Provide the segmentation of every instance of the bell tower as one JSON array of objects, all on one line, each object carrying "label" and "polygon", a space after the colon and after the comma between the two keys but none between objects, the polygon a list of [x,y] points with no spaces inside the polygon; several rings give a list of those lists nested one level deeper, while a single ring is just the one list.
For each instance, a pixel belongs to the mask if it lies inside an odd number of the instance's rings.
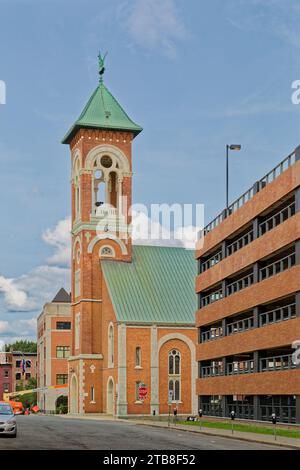
[{"label": "bell tower", "polygon": [[103,412],[103,395],[102,375],[104,354],[102,340],[102,324],[101,259],[108,258],[117,262],[131,262],[130,214],[132,187],[132,141],[143,129],[133,122],[106,87],[103,81],[105,56],[99,55],[99,84],[77,120],[61,142],[70,146],[71,160],[72,206],[72,276],[71,291],[72,313],[72,351],[69,361],[69,412],[74,413]]}]

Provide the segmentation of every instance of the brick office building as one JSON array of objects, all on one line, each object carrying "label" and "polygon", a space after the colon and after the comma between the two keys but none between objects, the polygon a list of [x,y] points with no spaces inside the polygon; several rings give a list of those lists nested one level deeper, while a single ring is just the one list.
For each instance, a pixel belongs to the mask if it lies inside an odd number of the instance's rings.
[{"label": "brick office building", "polygon": [[[196,331],[194,324],[194,312],[196,308],[196,298],[193,287],[196,265],[192,252],[182,248],[143,246],[132,246],[130,232],[130,214],[132,187],[132,140],[143,130],[131,120],[100,79],[100,83],[77,121],[65,137],[63,143],[70,144],[72,175],[72,353],[69,360],[70,413],[104,412],[117,415],[167,413],[169,392],[181,413],[195,412],[197,408],[195,347]],[[140,400],[139,389],[141,384],[145,385],[148,393],[145,400]]]},{"label": "brick office building", "polygon": [[[37,353],[13,351],[12,354],[12,390],[14,391],[21,390],[28,386],[31,378],[36,379],[37,375]],[[25,361],[25,369],[23,366],[23,361]]]},{"label": "brick office building", "polygon": [[68,396],[68,388],[54,388],[54,387],[68,385],[68,358],[70,354],[71,346],[71,297],[62,287],[52,301],[45,304],[42,312],[37,320],[37,343],[38,361],[37,380],[39,388],[47,387],[47,390],[39,391],[37,397],[38,405],[41,409],[48,412],[55,411],[58,397],[64,396]]},{"label": "brick office building", "polygon": [[3,398],[3,393],[11,392],[13,390],[12,369],[12,354],[8,352],[0,352],[0,400],[4,399]]},{"label": "brick office building", "polygon": [[240,418],[269,420],[274,411],[281,422],[300,423],[300,371],[292,356],[292,343],[300,338],[300,146],[295,151],[279,164],[204,228],[196,254],[198,261],[198,274],[196,282],[196,291],[198,295],[198,308],[196,319],[199,335],[197,349],[197,358],[199,365],[199,373],[197,381],[197,391],[200,406],[206,415],[228,416],[233,409]]}]

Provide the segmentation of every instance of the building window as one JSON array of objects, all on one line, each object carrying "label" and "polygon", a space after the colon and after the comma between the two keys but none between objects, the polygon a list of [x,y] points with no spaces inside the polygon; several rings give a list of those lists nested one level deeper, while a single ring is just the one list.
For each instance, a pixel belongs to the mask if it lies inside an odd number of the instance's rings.
[{"label": "building window", "polygon": [[31,368],[31,360],[26,360],[26,368]]},{"label": "building window", "polygon": [[90,394],[91,400],[91,402],[95,403],[95,394],[94,385],[93,387],[92,385]]},{"label": "building window", "polygon": [[15,377],[17,381],[20,380],[21,380],[21,373],[16,373]]},{"label": "building window", "polygon": [[108,367],[110,367],[110,368],[114,366],[114,331],[113,326],[114,325],[110,324],[108,332]]},{"label": "building window", "polygon": [[135,360],[135,366],[137,367],[141,367],[141,347],[136,347]]},{"label": "building window", "polygon": [[80,313],[77,313],[75,317],[75,349],[79,349],[80,337]]},{"label": "building window", "polygon": [[139,395],[139,389],[143,384],[143,382],[142,381],[138,381],[137,383],[136,381],[135,393],[136,397],[136,401],[141,401]]},{"label": "building window", "polygon": [[71,322],[67,321],[63,322],[64,321],[58,321],[60,322],[56,322],[56,329],[59,330],[71,330]]},{"label": "building window", "polygon": [[20,368],[21,366],[21,361],[19,360],[17,361],[16,362],[16,368]]},{"label": "building window", "polygon": [[68,374],[56,374],[56,385],[63,385],[68,383]]},{"label": "building window", "polygon": [[5,393],[9,392],[9,384],[5,383],[3,385],[3,392]]},{"label": "building window", "polygon": [[4,372],[4,377],[7,378],[9,377],[9,372],[10,371],[6,370]]},{"label": "building window", "polygon": [[31,373],[26,373],[25,375],[25,379],[28,380],[31,378]]},{"label": "building window", "polygon": [[57,346],[56,349],[56,357],[59,358],[68,358],[70,354],[70,347],[68,346]]},{"label": "building window", "polygon": [[180,401],[181,397],[181,359],[180,352],[174,349],[169,352],[168,368],[169,376],[168,384],[169,396],[172,396],[172,401]]},{"label": "building window", "polygon": [[80,296],[81,288],[81,272],[79,268],[75,273],[75,286],[74,292],[75,298],[76,298]]},{"label": "building window", "polygon": [[180,354],[178,350],[173,350],[169,352],[169,375],[179,375],[180,373],[180,362],[181,362],[180,358]]},{"label": "building window", "polygon": [[100,250],[100,257],[115,257],[115,252],[112,247],[108,246],[103,246]]}]

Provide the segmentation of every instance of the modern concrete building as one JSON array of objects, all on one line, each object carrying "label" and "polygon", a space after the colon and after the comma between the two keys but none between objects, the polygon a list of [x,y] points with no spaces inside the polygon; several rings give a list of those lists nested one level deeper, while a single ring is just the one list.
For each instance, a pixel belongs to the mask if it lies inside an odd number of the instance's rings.
[{"label": "modern concrete building", "polygon": [[196,282],[196,291],[198,295],[198,309],[195,317],[198,330],[197,358],[198,364],[197,394],[199,398],[199,406],[206,415],[229,416],[232,410],[236,412],[237,417],[249,419],[270,420],[271,414],[275,412],[280,422],[300,423],[300,370],[294,355],[293,343],[300,339],[300,146],[295,151],[276,166],[205,227],[199,240],[196,255],[198,262],[198,274]]},{"label": "modern concrete building", "polygon": [[71,312],[70,295],[62,288],[56,295],[52,301],[44,305],[43,310],[37,321],[37,343],[38,361],[37,380],[39,388],[44,388],[44,390],[38,392],[38,406],[43,410],[50,412],[55,411],[57,398],[61,396],[68,396],[68,387],[61,388],[58,386],[68,385],[68,358],[70,354],[71,346]]}]

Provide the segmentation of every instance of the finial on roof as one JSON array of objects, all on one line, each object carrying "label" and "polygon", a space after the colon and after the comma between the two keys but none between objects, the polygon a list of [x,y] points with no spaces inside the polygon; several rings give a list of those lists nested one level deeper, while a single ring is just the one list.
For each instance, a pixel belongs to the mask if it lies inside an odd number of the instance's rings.
[{"label": "finial on roof", "polygon": [[99,62],[98,61],[99,67],[99,73],[100,77],[99,81],[102,82],[103,80],[103,75],[105,71],[105,67],[104,64],[107,53],[107,51],[102,58],[101,53],[99,50],[98,58]]}]

